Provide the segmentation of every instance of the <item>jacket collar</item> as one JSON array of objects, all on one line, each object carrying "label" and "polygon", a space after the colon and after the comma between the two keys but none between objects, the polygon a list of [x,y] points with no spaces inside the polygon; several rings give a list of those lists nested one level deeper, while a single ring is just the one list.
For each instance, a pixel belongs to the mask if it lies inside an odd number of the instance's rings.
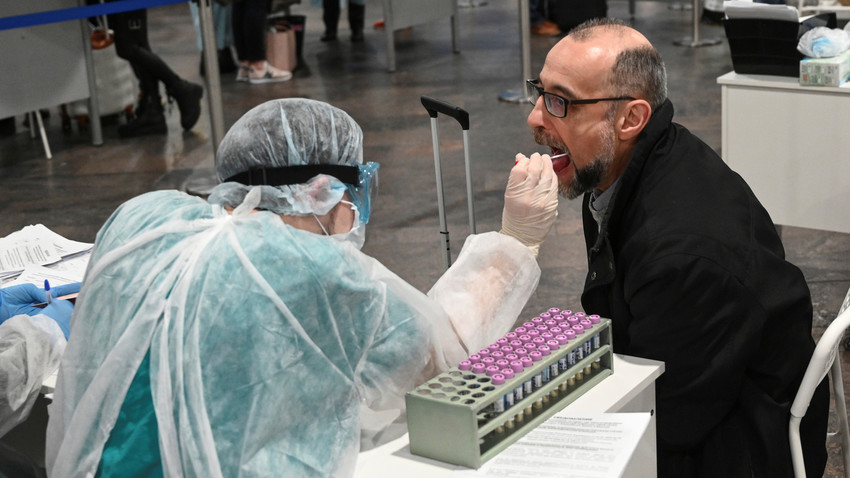
[{"label": "jacket collar", "polygon": [[[674,111],[673,106],[669,99],[666,99],[652,115],[647,125],[641,133],[626,167],[622,175],[615,183],[613,193],[599,229],[599,233],[592,248],[594,250],[599,250],[608,236],[609,228],[612,218],[616,219],[617,215],[625,207],[618,201],[618,197],[629,197],[641,175],[642,171],[651,152],[656,146],[658,142],[668,131],[672,121]],[[585,193],[584,207],[588,207],[591,199],[591,193]],[[587,220],[584,228],[588,226]]]}]

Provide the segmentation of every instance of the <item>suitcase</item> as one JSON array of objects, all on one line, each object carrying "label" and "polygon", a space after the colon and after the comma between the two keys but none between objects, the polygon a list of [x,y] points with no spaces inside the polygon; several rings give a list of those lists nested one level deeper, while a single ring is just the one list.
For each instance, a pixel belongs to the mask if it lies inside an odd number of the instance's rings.
[{"label": "suitcase", "polygon": [[442,175],[441,169],[440,146],[438,119],[440,113],[454,118],[461,126],[463,140],[469,223],[470,233],[475,235],[476,231],[474,213],[474,204],[469,157],[469,145],[468,141],[469,119],[469,113],[458,106],[427,96],[422,96],[421,101],[431,119],[431,123],[437,191],[438,210],[440,222],[440,231],[444,247],[442,251],[444,264],[447,270],[451,264],[450,240],[447,225]]}]

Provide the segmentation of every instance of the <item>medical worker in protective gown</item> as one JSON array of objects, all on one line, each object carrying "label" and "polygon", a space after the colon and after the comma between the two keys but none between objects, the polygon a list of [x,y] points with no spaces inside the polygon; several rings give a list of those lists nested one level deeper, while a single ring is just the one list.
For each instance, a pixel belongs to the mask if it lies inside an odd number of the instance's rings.
[{"label": "medical worker in protective gown", "polygon": [[283,99],[266,102],[243,115],[224,137],[217,154],[217,173],[222,181],[205,200],[176,191],[156,191],[128,201],[117,210],[99,232],[73,320],[75,333],[62,362],[48,430],[47,465],[50,476],[186,476],[190,477],[351,476],[362,441],[380,439],[380,432],[402,417],[405,392],[508,332],[538,282],[536,251],[556,218],[557,184],[548,155],[519,156],[508,181],[502,231],[469,236],[457,260],[426,296],[360,251],[379,165],[362,160],[362,130],[348,114],[328,104],[306,99]]},{"label": "medical worker in protective gown", "polygon": [[[44,381],[56,371],[70,332],[69,325],[74,304],[67,300],[53,299],[46,307],[47,297],[45,290],[28,283],[0,289],[0,477],[18,477],[43,475],[43,471],[33,459],[18,449],[19,443],[15,440],[8,440],[7,433],[29,418]],[[51,290],[58,296],[79,292],[79,282],[55,287]]]}]

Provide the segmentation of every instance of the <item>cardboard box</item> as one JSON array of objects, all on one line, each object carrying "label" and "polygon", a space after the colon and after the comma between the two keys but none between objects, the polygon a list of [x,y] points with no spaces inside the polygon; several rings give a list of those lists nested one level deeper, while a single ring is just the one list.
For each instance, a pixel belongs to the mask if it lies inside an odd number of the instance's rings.
[{"label": "cardboard box", "polygon": [[807,86],[839,86],[850,78],[850,51],[846,51],[838,56],[827,58],[805,58],[800,61],[800,84]]},{"label": "cardboard box", "polygon": [[273,66],[282,70],[293,71],[297,65],[295,33],[293,29],[279,30],[272,29],[267,33],[266,40],[266,57],[268,62]]}]

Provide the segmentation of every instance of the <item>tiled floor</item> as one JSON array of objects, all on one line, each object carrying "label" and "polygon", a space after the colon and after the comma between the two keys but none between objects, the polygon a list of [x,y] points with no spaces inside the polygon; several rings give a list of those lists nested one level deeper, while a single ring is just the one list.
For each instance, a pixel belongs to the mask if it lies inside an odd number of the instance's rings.
[{"label": "tiled floor", "polygon": [[[499,227],[503,192],[514,153],[538,151],[524,120],[530,106],[498,101],[499,93],[520,88],[521,75],[517,1],[491,0],[483,6],[460,9],[460,54],[452,54],[448,20],[436,22],[396,33],[397,72],[386,72],[385,33],[369,27],[382,16],[380,0],[366,0],[366,42],[350,44],[345,19],[340,23],[340,42],[321,43],[321,11],[305,0],[291,12],[308,16],[303,55],[307,66],[290,82],[261,85],[238,84],[231,75],[221,77],[222,99],[226,128],[251,107],[271,98],[301,96],[327,101],[348,111],[361,125],[365,134],[365,158],[382,163],[379,194],[364,249],[421,290],[427,290],[442,271],[430,124],[419,98],[426,94],[457,104],[470,112],[471,126],[469,134],[477,231],[491,231]],[[202,192],[210,182],[213,163],[207,106],[194,131],[180,132],[178,112],[171,108],[168,136],[119,140],[115,121],[104,121],[105,145],[92,147],[87,130],[63,133],[56,108],[46,123],[54,159],[44,159],[40,143],[24,133],[0,138],[1,237],[28,224],[42,223],[70,239],[92,242],[99,227],[122,201],[151,189],[176,188]],[[697,48],[675,46],[672,41],[693,35],[692,13],[666,1],[638,1],[633,24],[657,46],[668,67],[670,96],[680,121],[715,149],[720,150],[720,88],[714,79],[732,69],[723,27],[702,25],[701,38],[724,38],[720,45]],[[834,317],[850,284],[850,235],[788,227],[781,228],[788,257],[804,271],[814,297],[816,338]],[[553,305],[577,308],[586,265],[577,200],[559,205],[559,218],[539,256],[543,271],[540,287],[525,310],[531,314]],[[186,3],[150,10],[150,44],[181,75],[200,83],[198,51]],[[440,128],[449,229],[455,256],[468,232],[461,133],[455,122],[441,119]],[[557,38],[531,38],[532,73],[540,70],[546,52]],[[844,468],[833,440],[827,477],[840,476]],[[626,0],[609,0],[609,15],[629,20]],[[841,352],[846,371],[850,370],[848,352]]]}]

